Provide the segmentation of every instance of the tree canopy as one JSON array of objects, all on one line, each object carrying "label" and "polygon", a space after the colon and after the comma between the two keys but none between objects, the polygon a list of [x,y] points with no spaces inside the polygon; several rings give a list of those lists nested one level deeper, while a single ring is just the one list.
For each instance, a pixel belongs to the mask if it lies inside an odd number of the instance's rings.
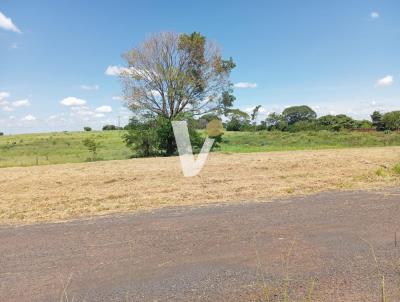
[{"label": "tree canopy", "polygon": [[230,72],[236,66],[232,59],[223,60],[219,48],[214,44],[207,41],[206,37],[196,32],[189,34],[179,34],[171,32],[162,32],[153,35],[138,46],[127,52],[124,56],[128,66],[120,75],[124,88],[124,97],[129,108],[137,113],[150,113],[172,119],[184,112],[188,112],[194,115],[200,115],[209,112],[218,111],[223,114],[232,104],[235,98],[231,95],[232,85],[229,80]]},{"label": "tree canopy", "polygon": [[289,125],[295,124],[296,122],[303,121],[308,121],[315,120],[317,116],[316,112],[311,109],[310,107],[304,105],[302,106],[295,106],[287,108],[282,112],[282,115],[286,121]]},{"label": "tree canopy", "polygon": [[394,111],[392,112],[391,112],[384,114],[382,118],[382,122],[384,126],[385,130],[400,130],[400,111]]}]

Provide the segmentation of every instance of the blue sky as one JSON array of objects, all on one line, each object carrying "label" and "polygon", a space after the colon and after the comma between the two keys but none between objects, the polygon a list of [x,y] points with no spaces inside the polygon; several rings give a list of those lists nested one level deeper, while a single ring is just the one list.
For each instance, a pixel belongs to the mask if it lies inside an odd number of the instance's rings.
[{"label": "blue sky", "polygon": [[118,99],[122,89],[117,77],[105,74],[108,66],[124,66],[121,54],[142,41],[152,33],[162,31],[189,32],[198,31],[219,44],[225,57],[232,56],[237,64],[231,79],[235,84],[236,106],[246,111],[258,104],[263,106],[263,115],[273,111],[280,111],[290,105],[309,104],[321,115],[328,113],[345,113],[358,118],[365,118],[376,109],[384,111],[400,109],[400,2],[396,0],[298,1],[203,1],[199,2],[179,1],[37,1],[1,0],[0,5],[0,131],[7,133],[71,130],[80,130],[86,125],[99,128],[106,123],[117,124],[119,115],[122,125],[130,115]]}]

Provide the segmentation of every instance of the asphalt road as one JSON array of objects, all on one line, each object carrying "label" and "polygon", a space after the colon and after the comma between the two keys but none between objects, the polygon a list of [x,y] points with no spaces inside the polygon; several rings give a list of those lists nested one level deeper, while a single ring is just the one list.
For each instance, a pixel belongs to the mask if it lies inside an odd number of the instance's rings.
[{"label": "asphalt road", "polygon": [[[399,301],[399,249],[394,238],[397,231],[400,243],[400,189],[392,189],[378,192],[331,192],[303,198],[294,198],[272,202],[212,206],[201,208],[182,208],[158,210],[152,213],[106,217],[55,224],[43,224],[16,227],[0,226],[0,301],[255,301],[269,291],[271,301],[278,300],[286,290],[294,301],[301,301],[311,292],[314,301],[378,301],[380,293],[381,274],[385,276],[385,294],[393,301]],[[377,260],[375,264],[373,253]]]}]

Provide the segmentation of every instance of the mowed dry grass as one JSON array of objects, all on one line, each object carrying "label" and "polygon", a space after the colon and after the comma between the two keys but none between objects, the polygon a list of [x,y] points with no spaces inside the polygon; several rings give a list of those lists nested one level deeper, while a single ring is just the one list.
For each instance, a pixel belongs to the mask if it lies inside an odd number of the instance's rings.
[{"label": "mowed dry grass", "polygon": [[0,170],[0,224],[15,224],[48,221],[57,221],[86,216],[150,210],[168,206],[195,205],[203,205],[220,202],[257,201],[268,201],[278,197],[314,193],[326,190],[362,189],[396,185],[400,184],[399,178],[392,176],[380,177],[375,172],[381,166],[390,167],[400,161],[400,147],[374,148],[279,152],[240,154],[224,154],[212,153],[199,176],[188,178],[183,177],[180,167],[179,158],[153,158],[74,164],[67,164],[18,168],[5,168]]}]

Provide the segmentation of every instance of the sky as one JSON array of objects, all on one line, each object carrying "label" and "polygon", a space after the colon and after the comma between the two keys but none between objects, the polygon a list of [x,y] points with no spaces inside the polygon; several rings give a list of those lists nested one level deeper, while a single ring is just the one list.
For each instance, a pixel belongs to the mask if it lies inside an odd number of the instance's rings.
[{"label": "sky", "polygon": [[368,118],[374,110],[384,111],[400,110],[400,0],[359,0],[325,1],[316,0],[244,1],[142,1],[74,0],[42,1],[0,0],[0,131],[6,134],[37,132],[82,130],[84,125],[97,129],[106,124],[125,124],[131,114],[121,101],[122,89],[116,71],[125,65],[122,54],[143,41],[153,33],[168,31],[183,33],[200,32],[220,46],[224,57],[232,57],[237,65],[231,76],[236,98],[235,107],[248,111],[257,105],[262,105],[260,118],[264,118],[269,112],[279,112],[288,106],[308,104],[320,115],[345,113],[358,119]]}]

